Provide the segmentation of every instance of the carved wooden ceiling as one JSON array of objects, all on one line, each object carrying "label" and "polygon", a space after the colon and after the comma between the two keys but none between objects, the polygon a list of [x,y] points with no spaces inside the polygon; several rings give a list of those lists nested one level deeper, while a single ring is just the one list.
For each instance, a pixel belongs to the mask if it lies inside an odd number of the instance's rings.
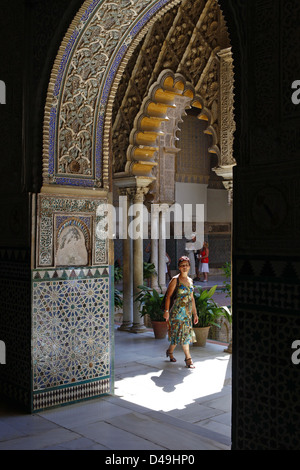
[{"label": "carved wooden ceiling", "polygon": [[119,85],[114,103],[112,121],[113,167],[113,173],[124,171],[127,159],[126,155],[129,144],[129,137],[134,125],[134,121],[141,108],[143,102],[147,96],[151,87],[157,81],[160,74],[167,69],[184,77],[193,87],[197,95],[201,97],[205,107],[210,110],[212,124],[217,130],[218,126],[218,112],[215,107],[218,101],[219,85],[219,74],[217,54],[220,50],[230,47],[229,37],[224,19],[216,0],[185,0],[165,13],[152,27],[138,46],[128,62]]}]

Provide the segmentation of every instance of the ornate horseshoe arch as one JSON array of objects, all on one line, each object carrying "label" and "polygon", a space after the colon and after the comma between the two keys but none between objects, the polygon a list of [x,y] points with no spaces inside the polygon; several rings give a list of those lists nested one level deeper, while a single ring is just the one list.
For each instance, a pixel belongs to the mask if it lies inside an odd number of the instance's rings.
[{"label": "ornate horseshoe arch", "polygon": [[43,150],[43,186],[58,185],[73,187],[104,189],[109,190],[109,118],[115,91],[123,69],[132,52],[149,27],[168,9],[180,2],[180,0],[161,0],[151,4],[150,0],[134,0],[122,8],[122,1],[113,4],[107,0],[87,0],[76,15],[60,47],[51,75],[45,108]]},{"label": "ornate horseshoe arch", "polygon": [[169,159],[167,183],[164,173],[164,166],[159,164],[160,160],[165,155],[176,155],[179,149],[176,144],[180,130],[179,124],[185,114],[186,109],[193,107],[199,110],[198,118],[206,121],[207,126],[204,132],[212,136],[212,144],[209,149],[209,153],[215,153],[219,156],[218,136],[212,124],[211,112],[206,107],[203,99],[196,92],[193,85],[187,81],[180,73],[175,73],[170,70],[164,70],[159,76],[157,81],[150,87],[148,94],[143,101],[141,108],[134,120],[133,127],[129,137],[129,145],[127,149],[127,160],[121,173],[114,173],[115,183],[119,185],[122,178],[135,177],[143,177],[152,179],[150,190],[153,195],[154,199],[171,203],[175,195],[175,172],[173,184],[170,179],[173,158]]},{"label": "ornate horseshoe arch", "polygon": [[[192,84],[188,83],[184,77],[178,73],[174,74],[171,70],[165,70],[160,75],[156,83],[151,86],[148,95],[145,99],[141,110],[136,117],[134,122],[134,126],[131,132],[129,140],[130,144],[127,151],[127,163],[125,167],[125,171],[132,175],[138,176],[142,173],[146,176],[151,176],[151,171],[157,164],[155,161],[155,156],[158,151],[158,145],[157,141],[159,136],[167,133],[171,134],[168,143],[169,150],[177,151],[175,144],[177,139],[178,123],[187,108],[192,106],[199,109],[199,119],[205,119],[208,123],[207,128],[205,132],[212,135],[213,142],[210,152],[216,153],[218,150],[218,142],[216,132],[211,124],[210,111],[206,109],[202,99],[196,92]],[[170,119],[169,110],[177,109],[171,125],[171,129],[166,129],[166,124]]]},{"label": "ornate horseshoe arch", "polygon": [[[181,0],[162,0],[152,3],[148,0],[133,0],[122,8],[122,1],[112,3],[107,0],[87,0],[76,15],[61,45],[53,68],[49,85],[45,109],[43,157],[43,186],[54,185],[108,190],[110,178],[110,137],[112,107],[119,82],[126,65],[138,43],[148,30],[163,14],[174,6],[181,3]],[[220,167],[224,159],[220,153],[220,142],[215,129],[210,123],[212,110],[203,108],[201,118],[208,120],[207,133],[211,134],[213,142],[210,151],[217,154]],[[228,164],[232,166],[236,163],[231,159]],[[228,96],[225,96],[224,102],[228,102]],[[145,126],[146,118],[140,126]],[[221,136],[222,143],[226,140]]]}]

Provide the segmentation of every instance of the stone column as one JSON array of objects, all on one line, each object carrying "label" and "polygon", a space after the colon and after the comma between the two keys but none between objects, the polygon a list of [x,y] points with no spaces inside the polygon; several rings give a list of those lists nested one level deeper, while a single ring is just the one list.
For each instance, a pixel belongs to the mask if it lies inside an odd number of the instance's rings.
[{"label": "stone column", "polygon": [[123,201],[122,208],[123,216],[122,227],[120,227],[120,234],[122,229],[123,243],[123,320],[122,324],[119,328],[120,330],[127,331],[131,328],[133,321],[133,299],[132,295],[133,287],[133,273],[132,268],[133,262],[132,239],[128,235],[129,218],[128,217],[128,208],[131,202],[131,193],[127,189],[123,189],[118,192],[123,197],[119,200]]},{"label": "stone column", "polygon": [[166,289],[166,234],[166,229],[165,212],[162,210],[159,215],[159,242],[158,265],[158,282],[164,292]]},{"label": "stone column", "polygon": [[[133,272],[133,297],[139,292],[138,286],[143,284],[143,240],[142,227],[140,227],[140,235],[134,234],[133,245],[133,262],[132,266]],[[133,324],[130,331],[134,333],[141,333],[145,331],[144,319],[140,315],[140,306],[138,302],[133,302]],[[144,195],[148,189],[141,187],[137,187],[135,191],[134,201],[133,201],[135,205],[140,206],[140,216],[143,212],[143,207]]]},{"label": "stone column", "polygon": [[223,184],[226,189],[228,193],[228,205],[232,206],[233,198],[233,180],[229,180],[227,181],[223,181]]},{"label": "stone column", "polygon": [[151,287],[157,289],[158,287],[158,251],[159,229],[159,216],[158,212],[154,211],[151,211],[151,263],[153,263],[156,269],[157,275],[151,277]]}]

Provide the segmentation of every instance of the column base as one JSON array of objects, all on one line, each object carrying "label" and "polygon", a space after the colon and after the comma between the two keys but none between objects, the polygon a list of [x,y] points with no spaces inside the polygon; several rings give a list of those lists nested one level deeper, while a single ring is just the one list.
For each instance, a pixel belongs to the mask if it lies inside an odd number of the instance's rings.
[{"label": "column base", "polygon": [[133,333],[142,333],[146,331],[147,330],[145,326],[146,325],[140,324],[136,324],[134,323],[130,329],[129,331]]},{"label": "column base", "polygon": [[227,349],[224,350],[224,352],[231,354],[232,354],[232,342],[230,342],[227,348]]},{"label": "column base", "polygon": [[132,326],[132,322],[128,321],[127,323],[126,321],[124,322],[119,326],[121,327],[118,327],[118,330],[125,331],[130,331],[130,330]]}]

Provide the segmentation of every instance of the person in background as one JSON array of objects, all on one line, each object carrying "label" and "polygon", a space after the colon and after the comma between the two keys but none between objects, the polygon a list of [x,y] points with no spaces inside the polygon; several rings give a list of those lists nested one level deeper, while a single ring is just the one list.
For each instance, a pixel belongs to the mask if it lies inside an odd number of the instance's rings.
[{"label": "person in background", "polygon": [[199,256],[199,260],[201,263],[201,271],[203,275],[203,279],[202,282],[206,282],[208,281],[209,265],[209,253],[208,242],[204,241],[203,243],[203,247],[201,248]]},{"label": "person in background", "polygon": [[197,238],[196,233],[192,233],[190,238],[187,239],[185,247],[185,255],[189,256],[190,262],[190,276],[196,281],[200,280],[199,267],[199,263],[198,254],[200,250],[200,244],[197,240]]},{"label": "person in background", "polygon": [[198,281],[202,280],[200,278],[199,266],[200,262],[199,258],[200,250],[200,244],[201,243],[197,242],[196,235],[195,233],[191,241],[194,243],[194,252],[195,268],[196,276],[194,279],[194,281]]},{"label": "person in background", "polygon": [[166,275],[168,275],[170,281],[171,279],[172,278],[170,269],[171,259],[166,251]]}]

